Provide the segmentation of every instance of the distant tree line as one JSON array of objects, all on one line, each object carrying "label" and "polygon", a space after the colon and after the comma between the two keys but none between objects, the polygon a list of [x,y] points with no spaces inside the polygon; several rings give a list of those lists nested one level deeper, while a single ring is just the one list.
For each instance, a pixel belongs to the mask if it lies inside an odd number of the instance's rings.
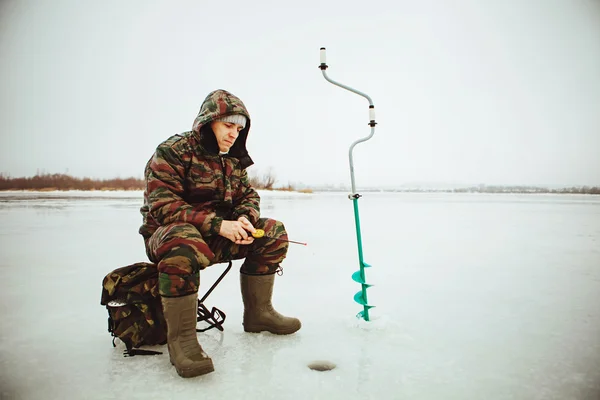
[{"label": "distant tree line", "polygon": [[542,187],[528,186],[494,186],[480,185],[472,187],[453,189],[452,192],[461,193],[537,193],[544,194],[542,193],[553,194],[600,194],[600,187],[596,186],[590,187],[591,186],[572,187],[556,189],[551,189]]},{"label": "distant tree line", "polygon": [[57,190],[61,191],[72,190],[80,190],[84,191],[97,190],[143,190],[145,185],[143,180],[134,178],[122,178],[104,179],[100,180],[88,178],[78,178],[63,174],[37,174],[32,177],[27,177],[11,178],[0,173],[0,190],[29,190],[44,191]]},{"label": "distant tree line", "polygon": [[[54,190],[62,191],[75,190],[89,191],[94,190],[117,190],[121,191],[136,190],[144,190],[146,181],[134,177],[106,179],[77,178],[66,174],[37,174],[32,177],[26,177],[12,178],[5,174],[0,173],[0,191],[15,190],[49,191]],[[438,192],[461,193],[534,193],[565,194],[600,194],[600,186],[585,186],[554,189],[532,186],[491,186],[483,185],[451,189],[389,189],[385,191],[394,192]],[[310,193],[314,190],[306,188],[297,190],[295,186],[291,184],[275,187],[276,180],[272,168],[264,173],[249,172],[250,184],[256,189],[269,190],[297,191]],[[375,189],[366,189],[362,191],[380,191]]]},{"label": "distant tree line", "polygon": [[[58,190],[56,191],[79,190],[83,191],[102,190],[116,190],[121,191],[140,190],[144,190],[145,186],[145,181],[134,177],[126,178],[100,179],[82,178],[78,178],[65,174],[55,174],[39,173],[32,177],[26,177],[12,178],[4,174],[0,173],[0,191],[15,190],[50,191]],[[275,177],[271,168],[264,174],[250,173],[250,182],[253,187],[257,189],[270,190],[295,190],[291,185],[280,188],[274,187],[275,181]]]}]

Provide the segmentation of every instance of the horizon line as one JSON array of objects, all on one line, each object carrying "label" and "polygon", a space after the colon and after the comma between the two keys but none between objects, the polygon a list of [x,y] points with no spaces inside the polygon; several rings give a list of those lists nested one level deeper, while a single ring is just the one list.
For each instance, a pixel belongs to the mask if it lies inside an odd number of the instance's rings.
[{"label": "horizon line", "polygon": [[[416,188],[425,186],[430,188],[434,187],[459,188],[486,187],[514,187],[547,188],[599,187],[600,183],[595,184],[585,183],[570,183],[566,184],[550,183],[488,183],[484,182],[470,183],[458,183],[454,181],[411,181],[400,183],[389,183],[373,185],[366,185],[356,184],[357,188],[368,189]],[[76,179],[89,179],[93,181],[128,180],[132,179],[143,182],[146,178],[133,176],[118,176],[110,178],[92,178],[89,176],[77,176],[66,173],[37,173],[33,175],[13,177],[8,173],[0,172],[0,179],[15,180],[56,175],[68,177]],[[294,183],[288,180],[288,183],[280,183],[284,186],[291,183],[295,186],[306,188],[323,188],[328,189],[337,188],[341,190],[345,190],[350,189],[351,183],[308,183],[300,182]]]}]

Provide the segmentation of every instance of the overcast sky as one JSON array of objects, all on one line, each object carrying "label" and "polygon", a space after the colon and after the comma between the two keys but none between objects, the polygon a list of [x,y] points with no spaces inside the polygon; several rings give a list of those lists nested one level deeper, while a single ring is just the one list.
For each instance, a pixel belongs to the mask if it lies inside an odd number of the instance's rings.
[{"label": "overcast sky", "polygon": [[367,100],[326,82],[319,69],[319,47],[326,47],[329,77],[369,94],[375,103],[378,124],[372,139],[354,148],[357,186],[393,185],[414,182],[560,185],[600,185],[600,1],[594,0],[443,0],[343,1],[191,1],[58,0],[54,1],[2,0],[0,6],[0,172],[14,177],[35,175],[36,171],[99,178],[142,176],[144,166],[157,144],[171,135],[189,130],[206,93],[218,88],[229,90],[244,100],[253,120],[248,147],[258,173],[272,167],[279,183],[349,184],[348,149],[353,140],[369,135]]}]

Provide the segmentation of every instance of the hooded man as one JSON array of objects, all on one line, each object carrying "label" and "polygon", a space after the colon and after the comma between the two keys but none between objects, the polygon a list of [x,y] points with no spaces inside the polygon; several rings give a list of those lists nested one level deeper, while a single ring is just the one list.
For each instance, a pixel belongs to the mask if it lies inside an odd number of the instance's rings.
[{"label": "hooded man", "polygon": [[[248,111],[241,100],[225,90],[215,90],[206,97],[190,131],[170,137],[159,145],[145,168],[146,189],[142,208],[143,224],[138,231],[144,238],[147,256],[158,266],[158,286],[167,327],[167,344],[171,362],[181,377],[197,376],[214,371],[212,360],[203,350],[197,339],[196,326],[198,290],[200,282],[200,271],[213,264],[234,259],[245,259],[240,269],[240,286],[244,307],[243,324],[245,332],[259,332],[266,331],[276,334],[292,334],[302,327],[299,319],[286,317],[274,310],[271,302],[275,273],[281,271],[280,265],[286,256],[288,247],[286,229],[281,221],[260,217],[260,196],[250,184],[246,168],[254,164],[245,146],[251,123]],[[254,239],[252,235],[256,229],[262,229],[266,232],[263,238]]]}]

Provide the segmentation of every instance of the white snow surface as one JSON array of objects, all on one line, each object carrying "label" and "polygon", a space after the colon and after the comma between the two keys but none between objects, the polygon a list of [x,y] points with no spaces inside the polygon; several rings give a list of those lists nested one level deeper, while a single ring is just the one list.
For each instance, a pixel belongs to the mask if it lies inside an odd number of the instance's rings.
[{"label": "white snow surface", "polygon": [[[282,276],[276,278],[273,303],[279,312],[301,318],[303,329],[290,336],[245,333],[241,326],[242,306],[239,288],[239,261],[206,301],[208,307],[216,306],[226,312],[225,332],[214,330],[198,334],[200,343],[213,360],[216,372],[196,378],[181,379],[169,362],[166,346],[153,346],[163,355],[124,357],[121,341],[114,349],[107,328],[107,311],[100,303],[101,281],[110,270],[147,259],[139,230],[142,192],[0,192],[0,266],[2,274],[0,341],[0,395],[2,399],[496,399],[597,399],[600,393],[600,197],[580,195],[461,194],[440,193],[364,193],[359,203],[365,261],[373,266],[366,270],[369,303],[374,305],[369,322],[355,318],[361,307],[352,298],[361,287],[350,277],[359,267],[352,203],[344,192],[304,194],[261,191],[262,215],[284,221],[290,239],[308,243],[307,247],[291,243]],[[224,263],[201,272],[201,296],[223,270]],[[319,359],[336,364],[336,368],[326,372],[313,371],[306,366]]]}]

